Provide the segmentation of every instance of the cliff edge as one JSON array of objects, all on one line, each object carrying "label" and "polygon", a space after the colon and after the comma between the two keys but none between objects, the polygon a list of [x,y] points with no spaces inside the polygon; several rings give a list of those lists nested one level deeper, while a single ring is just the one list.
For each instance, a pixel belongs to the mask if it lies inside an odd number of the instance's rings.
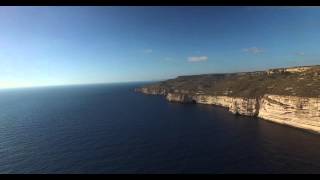
[{"label": "cliff edge", "polygon": [[186,76],[180,76],[175,78],[134,89],[145,94],[158,95],[164,95],[168,101],[184,103],[198,103],[223,106],[229,109],[232,113],[237,114],[251,116],[255,116],[278,123],[284,124],[295,127],[314,131],[320,133],[320,65],[306,66],[285,68],[271,69],[264,71],[248,72],[221,74],[210,74]]}]

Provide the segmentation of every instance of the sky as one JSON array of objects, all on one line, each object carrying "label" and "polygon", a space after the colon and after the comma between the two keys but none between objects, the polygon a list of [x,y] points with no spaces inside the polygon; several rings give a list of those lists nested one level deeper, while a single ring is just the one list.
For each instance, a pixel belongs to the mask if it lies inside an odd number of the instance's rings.
[{"label": "sky", "polygon": [[224,7],[220,6],[214,7],[167,7],[163,6],[157,7],[148,6],[142,7],[117,7],[113,6],[99,7],[89,6],[70,7],[59,6],[55,7],[0,7],[0,88],[61,85],[163,80],[181,75],[265,70],[269,68],[320,64],[320,7],[314,7]]}]

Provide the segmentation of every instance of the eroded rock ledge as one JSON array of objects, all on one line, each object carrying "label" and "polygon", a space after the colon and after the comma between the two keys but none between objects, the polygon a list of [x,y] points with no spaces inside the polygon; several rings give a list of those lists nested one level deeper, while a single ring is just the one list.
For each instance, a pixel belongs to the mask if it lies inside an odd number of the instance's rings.
[{"label": "eroded rock ledge", "polygon": [[[270,70],[263,72],[258,72],[216,75],[210,75],[212,78],[208,78],[209,75],[204,75],[192,76],[165,81],[160,83],[136,89],[136,91],[146,94],[166,96],[167,101],[183,103],[196,103],[221,106],[226,108],[230,111],[235,114],[258,117],[275,122],[320,133],[320,91],[319,66],[312,66],[308,67],[284,68]],[[290,81],[290,86],[280,89],[278,83],[282,81]],[[248,80],[251,80],[251,84],[246,88],[240,86]],[[252,96],[248,96],[248,92],[251,92]],[[199,78],[205,79],[205,81],[198,80]],[[295,77],[297,81],[292,81]],[[300,91],[302,87],[305,91]],[[227,87],[225,83],[229,84]]]}]

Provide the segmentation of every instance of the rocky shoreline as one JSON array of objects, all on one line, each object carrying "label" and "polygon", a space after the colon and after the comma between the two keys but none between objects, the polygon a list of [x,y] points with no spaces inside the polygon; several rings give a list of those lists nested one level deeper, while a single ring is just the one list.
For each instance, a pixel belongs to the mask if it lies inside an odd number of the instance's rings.
[{"label": "rocky shoreline", "polygon": [[[134,89],[137,91],[145,94],[165,96],[167,100],[171,102],[188,103],[196,103],[221,106],[227,108],[231,113],[248,116],[253,116],[274,122],[320,133],[320,97],[312,95],[312,96],[287,95],[284,93],[277,94],[267,93],[257,96],[238,96],[218,94],[213,91],[215,93],[204,93],[200,91],[193,92],[184,88],[187,86],[174,87],[171,84],[161,84],[156,86],[152,85]],[[292,70],[288,73],[306,73],[307,70],[303,69],[302,71]],[[283,67],[279,73],[283,73],[288,70]],[[271,72],[276,73],[278,72],[274,70],[268,70],[267,74]],[[235,86],[234,88],[225,89],[230,91],[235,90]],[[264,83],[260,81],[256,83]],[[247,76],[247,73],[242,74]],[[217,83],[212,81],[211,83]]]}]

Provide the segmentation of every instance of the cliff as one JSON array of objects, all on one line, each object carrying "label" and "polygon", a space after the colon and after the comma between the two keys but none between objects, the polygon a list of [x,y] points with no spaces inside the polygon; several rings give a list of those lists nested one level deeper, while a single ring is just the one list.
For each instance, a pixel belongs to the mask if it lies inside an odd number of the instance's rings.
[{"label": "cliff", "polygon": [[261,99],[258,117],[269,120],[275,122],[292,126],[296,127],[310,130],[320,132],[320,98],[312,98],[292,96],[267,95],[266,95]]},{"label": "cliff", "polygon": [[281,68],[264,71],[248,72],[224,74],[211,74],[188,76],[180,76],[175,79],[164,81],[136,89],[136,91],[146,94],[157,95],[164,95],[168,101],[184,103],[198,103],[212,105],[216,105],[225,107],[230,111],[235,114],[250,116],[255,116],[278,123],[314,131],[320,133],[320,66],[306,66],[302,67]]}]

